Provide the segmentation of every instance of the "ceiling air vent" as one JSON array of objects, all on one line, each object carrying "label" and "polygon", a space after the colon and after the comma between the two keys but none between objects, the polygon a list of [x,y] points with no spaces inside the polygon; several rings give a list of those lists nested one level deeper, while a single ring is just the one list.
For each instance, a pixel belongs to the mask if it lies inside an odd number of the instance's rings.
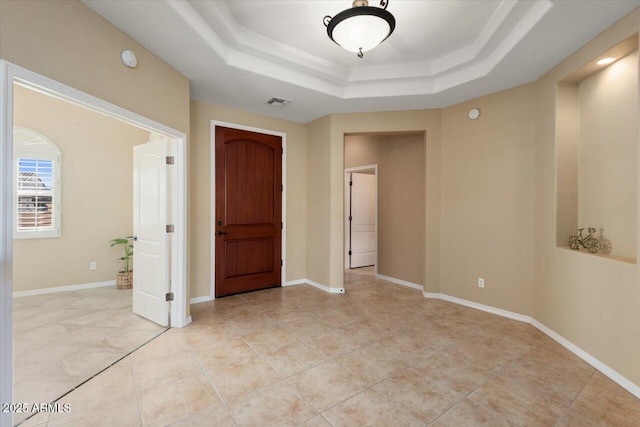
[{"label": "ceiling air vent", "polygon": [[287,107],[290,103],[291,105],[292,101],[288,99],[277,97],[271,97],[266,103],[273,106],[281,108]]}]

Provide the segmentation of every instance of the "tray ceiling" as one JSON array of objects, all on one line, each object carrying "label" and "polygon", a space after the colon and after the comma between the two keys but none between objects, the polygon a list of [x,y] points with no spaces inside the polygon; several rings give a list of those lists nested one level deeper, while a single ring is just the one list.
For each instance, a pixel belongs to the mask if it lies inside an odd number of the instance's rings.
[{"label": "tray ceiling", "polygon": [[[333,16],[352,5],[350,1],[271,1],[261,0],[206,1],[136,0],[121,1],[83,0],[86,4],[191,80],[192,99],[229,106],[296,121],[307,122],[330,113],[439,108],[535,80],[575,50],[640,4],[640,0],[618,1],[613,0],[589,1],[446,0],[440,1],[390,0],[388,10],[397,18],[396,30],[389,39],[360,59],[336,45],[328,38],[322,20],[325,15]],[[286,108],[269,106],[266,101],[274,96],[294,101]]]}]

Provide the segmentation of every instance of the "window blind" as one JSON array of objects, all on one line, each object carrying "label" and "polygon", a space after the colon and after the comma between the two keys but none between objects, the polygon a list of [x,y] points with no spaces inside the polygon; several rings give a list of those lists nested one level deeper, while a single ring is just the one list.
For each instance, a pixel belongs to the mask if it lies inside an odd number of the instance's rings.
[{"label": "window blind", "polygon": [[18,158],[17,166],[17,203],[16,210],[18,231],[37,231],[54,230],[56,225],[57,199],[55,192],[56,178],[55,161],[43,159]]}]

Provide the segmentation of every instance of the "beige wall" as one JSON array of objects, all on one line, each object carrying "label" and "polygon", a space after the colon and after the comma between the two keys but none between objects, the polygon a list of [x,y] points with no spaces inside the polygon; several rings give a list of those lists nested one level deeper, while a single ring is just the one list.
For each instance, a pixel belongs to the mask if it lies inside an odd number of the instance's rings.
[{"label": "beige wall", "polygon": [[[525,85],[444,109],[442,117],[442,248],[441,284],[443,293],[527,315],[533,312],[533,278],[534,166],[535,86]],[[468,118],[468,111],[475,107],[481,110],[481,116],[475,121]],[[477,286],[477,278],[485,278],[485,289]]]},{"label": "beige wall", "polygon": [[[630,14],[595,38],[561,63],[536,82],[536,114],[535,169],[536,173],[535,216],[534,318],[612,368],[636,384],[640,384],[640,269],[637,264],[626,263],[555,247],[556,133],[556,85],[573,72],[640,30],[640,8]],[[627,183],[637,188],[637,175]],[[638,122],[637,115],[632,121]]]},{"label": "beige wall", "polygon": [[329,239],[331,227],[330,218],[330,203],[331,197],[330,176],[331,154],[329,141],[331,129],[331,117],[327,116],[308,124],[307,171],[307,185],[306,189],[307,199],[307,219],[306,230],[307,234],[306,261],[306,278],[326,286],[331,282],[329,265],[331,248]]},{"label": "beige wall", "polygon": [[211,260],[211,159],[211,121],[213,120],[286,133],[286,182],[284,182],[286,199],[286,281],[304,278],[306,269],[306,196],[307,127],[303,124],[271,118],[226,107],[191,101],[190,199],[190,210],[191,232],[189,242],[191,282],[191,297],[210,296]]},{"label": "beige wall", "polygon": [[604,236],[613,243],[612,255],[636,259],[637,214],[637,193],[638,119],[638,56],[637,51],[590,76],[578,84],[579,98],[580,130],[578,196],[578,226],[586,227],[604,228]]},{"label": "beige wall", "polygon": [[[41,239],[14,239],[14,291],[20,291],[114,280],[123,262],[116,259],[122,256],[121,248],[110,248],[108,241],[115,238],[131,235],[133,222],[132,202],[133,196],[133,146],[145,143],[149,137],[149,132],[74,105],[15,85],[14,98],[14,123],[19,126],[35,130],[51,139],[61,151],[62,159],[61,212],[62,216],[61,237]],[[88,264],[93,261],[97,262],[97,269],[90,272]]]},{"label": "beige wall", "polygon": [[377,270],[379,274],[422,285],[424,284],[425,214],[425,134],[388,134],[386,135],[345,135],[344,156],[345,168],[377,164],[378,168],[378,261]]},{"label": "beige wall", "polygon": [[[0,5],[0,58],[53,79],[186,133],[189,128],[189,83],[187,79],[124,33],[98,15],[78,0],[28,0],[1,0]],[[138,57],[138,67],[130,70],[121,63],[120,54],[123,49],[132,49]]]}]

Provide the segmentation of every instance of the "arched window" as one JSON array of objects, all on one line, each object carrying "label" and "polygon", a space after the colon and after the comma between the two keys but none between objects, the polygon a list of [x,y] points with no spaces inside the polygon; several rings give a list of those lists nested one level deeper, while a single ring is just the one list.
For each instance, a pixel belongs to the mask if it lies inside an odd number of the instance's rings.
[{"label": "arched window", "polygon": [[61,181],[60,177],[61,165],[61,153],[57,146],[48,138],[41,134],[30,129],[14,126],[13,131],[14,163],[14,205],[15,209],[14,222],[14,238],[38,238],[59,237],[61,233],[61,211],[60,207]]}]

